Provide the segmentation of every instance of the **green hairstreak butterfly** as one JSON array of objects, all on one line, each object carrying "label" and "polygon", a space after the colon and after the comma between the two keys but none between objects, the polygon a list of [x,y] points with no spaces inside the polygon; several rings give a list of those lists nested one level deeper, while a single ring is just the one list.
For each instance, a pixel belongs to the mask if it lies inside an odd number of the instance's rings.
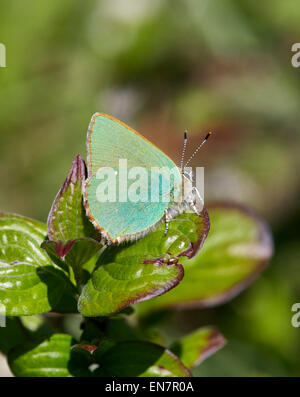
[{"label": "green hairstreak butterfly", "polygon": [[[92,116],[87,135],[87,156],[88,178],[86,182],[84,198],[87,216],[108,242],[118,244],[125,241],[138,239],[148,233],[165,220],[167,233],[168,229],[168,222],[189,207],[197,213],[195,202],[197,191],[192,182],[192,174],[183,172],[183,159],[186,143],[186,132],[181,166],[179,169],[170,158],[154,145],[140,134],[122,122],[111,116],[101,113],[97,113]],[[198,149],[208,139],[209,133]]]}]

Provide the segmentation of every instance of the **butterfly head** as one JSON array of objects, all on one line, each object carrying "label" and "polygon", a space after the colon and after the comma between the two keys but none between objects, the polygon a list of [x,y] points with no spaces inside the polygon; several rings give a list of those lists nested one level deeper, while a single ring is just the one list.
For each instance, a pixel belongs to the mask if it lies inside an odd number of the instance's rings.
[{"label": "butterfly head", "polygon": [[197,191],[198,195],[200,196],[198,189],[194,185],[194,175],[192,167],[187,167],[196,154],[205,143],[212,134],[210,130],[203,140],[190,157],[184,165],[184,157],[186,149],[187,141],[187,130],[184,133],[184,141],[181,159],[180,170],[182,175],[183,195],[184,201],[193,201],[194,196],[194,192]]}]

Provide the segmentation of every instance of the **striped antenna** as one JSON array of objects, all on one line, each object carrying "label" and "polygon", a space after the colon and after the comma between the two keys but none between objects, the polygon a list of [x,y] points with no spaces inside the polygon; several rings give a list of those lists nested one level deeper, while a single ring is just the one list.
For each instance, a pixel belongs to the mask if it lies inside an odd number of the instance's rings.
[{"label": "striped antenna", "polygon": [[184,134],[184,140],[182,153],[180,167],[181,171],[183,169],[183,165],[186,148],[187,142],[187,132],[185,129]]},{"label": "striped antenna", "polygon": [[205,143],[212,134],[211,130],[206,136],[199,146],[198,146],[194,152],[190,157],[186,163],[185,163],[184,167],[186,167],[194,157],[196,154]]}]

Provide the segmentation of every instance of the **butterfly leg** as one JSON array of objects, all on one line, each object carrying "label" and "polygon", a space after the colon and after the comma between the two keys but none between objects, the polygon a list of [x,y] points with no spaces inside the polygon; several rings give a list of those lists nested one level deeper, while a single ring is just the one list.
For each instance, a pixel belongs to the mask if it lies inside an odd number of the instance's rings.
[{"label": "butterfly leg", "polygon": [[197,188],[195,187],[193,187],[192,190],[192,197],[189,203],[189,204],[194,212],[199,216],[200,216],[200,213],[197,208],[195,203],[197,198],[198,198],[201,203],[202,207],[200,208],[203,208],[204,204],[203,198],[201,196]]},{"label": "butterfly leg", "polygon": [[194,195],[194,197],[198,197],[198,198],[201,203],[202,207],[204,206],[204,201],[201,195],[200,194],[198,189],[194,186],[192,189],[192,191]]},{"label": "butterfly leg", "polygon": [[169,228],[169,223],[172,218],[172,212],[170,208],[166,208],[165,211],[165,227],[164,236],[166,236]]},{"label": "butterfly leg", "polygon": [[165,211],[165,227],[164,236],[166,236],[168,231],[169,225],[168,210],[167,208]]},{"label": "butterfly leg", "polygon": [[195,203],[193,202],[191,202],[190,205],[192,209],[196,214],[196,215],[200,216],[200,214],[196,207]]}]

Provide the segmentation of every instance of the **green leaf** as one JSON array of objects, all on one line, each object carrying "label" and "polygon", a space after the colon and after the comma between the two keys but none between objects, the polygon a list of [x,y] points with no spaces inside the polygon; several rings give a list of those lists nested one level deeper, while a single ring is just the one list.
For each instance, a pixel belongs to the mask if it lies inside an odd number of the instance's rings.
[{"label": "green leaf", "polygon": [[99,243],[100,235],[86,216],[83,204],[83,190],[86,177],[86,169],[84,161],[78,154],[74,160],[69,173],[63,185],[56,196],[49,214],[47,223],[49,240],[44,242],[42,246],[48,253],[64,260],[73,269],[77,283],[80,284],[82,276],[82,266],[87,262],[102,248],[102,244]]},{"label": "green leaf", "polygon": [[[107,376],[126,377],[186,377],[191,376],[190,372],[174,354],[167,349],[153,343],[147,342],[129,341],[131,342],[120,342],[108,350],[102,355],[101,354],[98,362],[100,365],[98,369],[94,372],[94,375],[103,377]],[[102,349],[100,345],[99,350]],[[97,351],[95,353],[97,357]]]},{"label": "green leaf", "polygon": [[[4,262],[0,262],[0,302],[5,306],[7,315],[17,316],[24,315],[30,315],[42,313],[52,310],[59,311],[74,311],[76,302],[74,297],[76,293],[76,290],[64,273],[51,265],[47,266],[39,266],[34,264],[22,262],[17,262],[10,264]],[[60,303],[66,296],[68,300],[68,305],[64,308],[58,309]]]},{"label": "green leaf", "polygon": [[107,248],[99,258],[98,267],[93,273],[90,279],[84,288],[79,299],[78,309],[84,316],[105,316],[110,315],[132,304],[161,295],[177,285],[181,280],[184,274],[182,265],[177,262],[181,256],[192,257],[201,247],[209,229],[209,219],[205,209],[200,217],[194,214],[182,214],[170,223],[168,234],[164,236],[164,225],[160,226],[149,235],[135,243],[123,244],[117,247],[113,246]]},{"label": "green leaf", "polygon": [[170,349],[173,353],[177,355],[185,366],[190,369],[200,364],[205,359],[213,354],[222,347],[223,347],[226,341],[222,334],[214,327],[203,327],[182,338],[182,339],[172,345]]},{"label": "green leaf", "polygon": [[11,350],[8,355],[8,363],[13,374],[19,377],[56,377],[79,376],[88,376],[91,374],[88,368],[90,361],[90,354],[82,349],[70,349],[76,342],[70,335],[64,334],[55,334],[48,338],[18,346]]},{"label": "green leaf", "polygon": [[76,307],[75,295],[76,291],[67,276],[60,267],[53,263],[49,255],[39,246],[46,236],[46,227],[41,223],[21,216],[10,214],[0,214],[0,303],[4,305],[6,310],[6,315],[28,315],[41,313],[56,309],[62,299],[67,301],[66,309],[74,311]]},{"label": "green leaf", "polygon": [[[15,376],[22,377],[44,377],[89,376],[98,377],[109,376],[178,377],[186,377],[191,375],[187,368],[181,362],[171,351],[153,343],[136,341],[128,342],[121,342],[115,345],[106,342],[103,350],[102,341],[97,349],[97,345],[77,343],[70,335],[64,334],[53,334],[52,336],[16,346],[8,352],[8,362],[11,370]],[[98,367],[92,372],[90,368],[91,364]]]},{"label": "green leaf", "polygon": [[183,281],[176,289],[163,296],[139,305],[138,310],[140,314],[154,310],[168,307],[181,308],[213,306],[225,302],[238,294],[255,279],[266,266],[273,252],[273,247],[271,235],[267,226],[261,218],[251,210],[237,205],[221,204],[208,207],[210,216],[211,226],[210,233],[202,249],[190,260],[183,258],[180,262],[184,266],[185,276]]},{"label": "green leaf", "polygon": [[13,214],[0,213],[0,260],[11,263],[16,261],[37,264],[41,266],[49,264],[50,260],[48,255],[44,251],[39,248],[47,233],[46,225],[40,222],[32,220],[28,218]]}]

